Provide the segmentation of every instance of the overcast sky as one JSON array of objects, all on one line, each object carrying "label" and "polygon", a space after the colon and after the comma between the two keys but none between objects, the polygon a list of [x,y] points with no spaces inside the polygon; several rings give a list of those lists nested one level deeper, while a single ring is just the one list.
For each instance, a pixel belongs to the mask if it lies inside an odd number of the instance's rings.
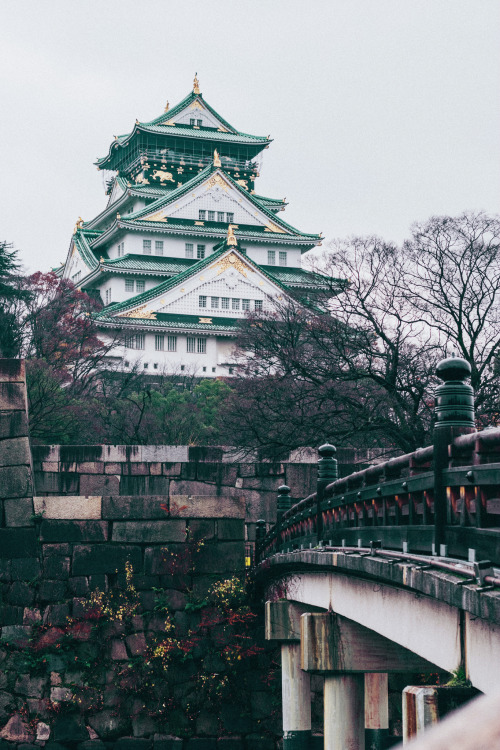
[{"label": "overcast sky", "polygon": [[258,193],[290,200],[284,218],[303,231],[324,233],[328,238],[375,233],[398,242],[408,235],[411,223],[438,214],[456,215],[466,209],[500,210],[500,3],[496,0],[190,0],[5,0],[0,3],[0,134],[2,150],[0,238],[13,242],[29,270],[46,270],[64,260],[76,218],[92,219],[106,205],[101,176],[92,162],[107,153],[113,135],[131,131],[136,118],[147,121],[162,113],[167,98],[172,106],[190,92],[195,71],[206,100],[237,129],[274,138],[255,186]]}]

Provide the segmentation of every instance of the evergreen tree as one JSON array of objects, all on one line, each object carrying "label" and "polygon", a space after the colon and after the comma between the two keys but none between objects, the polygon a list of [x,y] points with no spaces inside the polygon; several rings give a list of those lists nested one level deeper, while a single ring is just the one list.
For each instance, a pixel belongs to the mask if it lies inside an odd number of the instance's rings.
[{"label": "evergreen tree", "polygon": [[0,357],[15,357],[19,355],[21,344],[21,328],[17,312],[18,304],[21,300],[25,300],[29,295],[28,290],[23,289],[19,281],[18,271],[20,266],[17,256],[17,251],[13,249],[12,244],[0,240]]}]

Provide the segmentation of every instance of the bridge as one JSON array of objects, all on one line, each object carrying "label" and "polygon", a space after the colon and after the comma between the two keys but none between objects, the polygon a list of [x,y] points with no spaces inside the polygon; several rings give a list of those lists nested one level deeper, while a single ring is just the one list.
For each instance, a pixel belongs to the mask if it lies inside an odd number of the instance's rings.
[{"label": "bridge", "polygon": [[[338,479],[335,448],[327,443],[319,449],[317,492],[297,502],[292,500],[289,486],[279,487],[277,523],[267,531],[264,522],[259,523],[254,574],[266,601],[266,638],[281,644],[284,750],[316,747],[311,736],[311,676],[324,675],[324,736],[319,743],[327,750],[378,750],[391,745],[388,736],[388,675],[395,673],[449,673],[455,676],[451,684],[466,683],[456,703],[478,692],[494,694],[498,681],[496,665],[500,664],[500,429],[475,430],[472,388],[465,381],[471,369],[463,359],[448,359],[438,364],[437,373],[444,383],[437,388],[433,445]],[[403,692],[403,732],[406,739],[419,734],[442,713],[443,694],[454,688],[408,686]],[[487,748],[499,747],[498,703],[480,745],[474,715],[460,729],[444,727],[438,731],[455,733],[455,745],[445,735],[432,745],[432,735],[422,747]],[[484,712],[480,705],[463,711]]]}]

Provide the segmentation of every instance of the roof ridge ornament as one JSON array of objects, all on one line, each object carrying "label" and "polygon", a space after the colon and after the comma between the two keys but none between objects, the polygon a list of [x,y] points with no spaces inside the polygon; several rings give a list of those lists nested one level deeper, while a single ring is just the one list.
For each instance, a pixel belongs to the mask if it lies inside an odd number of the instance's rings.
[{"label": "roof ridge ornament", "polygon": [[229,224],[228,228],[227,241],[227,245],[230,246],[237,246],[237,239],[235,235],[234,234],[234,229],[232,224]]},{"label": "roof ridge ornament", "polygon": [[76,234],[79,229],[81,229],[84,222],[81,216],[80,216],[76,222],[73,234]]},{"label": "roof ridge ornament", "polygon": [[214,154],[213,163],[214,167],[221,167],[221,162],[219,154],[217,150],[217,149],[214,150]]},{"label": "roof ridge ornament", "polygon": [[195,76],[193,82],[193,93],[197,95],[201,94],[200,93],[199,81],[197,77],[197,73],[196,71]]},{"label": "roof ridge ornament", "polygon": [[169,102],[168,100],[166,101],[165,110],[163,111],[168,112],[169,108]]}]

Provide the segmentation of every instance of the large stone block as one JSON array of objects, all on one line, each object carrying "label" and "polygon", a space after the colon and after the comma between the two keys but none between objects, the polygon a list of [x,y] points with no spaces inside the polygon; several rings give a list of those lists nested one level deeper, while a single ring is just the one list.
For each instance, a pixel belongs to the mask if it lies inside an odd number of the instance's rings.
[{"label": "large stone block", "polygon": [[120,478],[114,475],[96,474],[80,474],[80,493],[83,495],[109,495],[118,494],[120,486]]},{"label": "large stone block", "polygon": [[181,476],[181,463],[177,462],[176,463],[172,462],[164,462],[162,465],[162,472],[164,476]]},{"label": "large stone block", "polygon": [[130,562],[135,572],[140,572],[142,567],[142,557],[140,547],[127,545],[117,545],[105,544],[97,545],[78,545],[74,547],[72,565],[72,574],[76,576],[84,575],[121,572],[125,567],[126,561]]},{"label": "large stone block", "polygon": [[212,544],[205,544],[200,550],[197,556],[196,563],[197,569],[205,574],[214,573],[241,573],[244,569],[244,554],[245,550],[243,542],[220,542]]},{"label": "large stone block", "polygon": [[[177,543],[170,543],[168,546],[168,553],[158,547],[151,548],[146,548],[144,556],[144,572],[148,575],[170,575],[172,571],[172,563],[169,557],[169,553],[174,555],[182,553],[185,548],[185,544]],[[169,580],[166,585],[171,586],[173,581]]]},{"label": "large stone block", "polygon": [[43,575],[48,578],[65,580],[69,578],[70,566],[70,558],[57,555],[52,555],[44,559],[43,564]]},{"label": "large stone block", "polygon": [[8,438],[0,440],[0,466],[30,465],[31,457],[29,442],[28,437],[17,437],[13,438]]},{"label": "large stone block", "polygon": [[37,493],[47,493],[61,495],[75,496],[79,491],[80,474],[72,473],[46,472],[40,471],[35,471],[35,485]]},{"label": "large stone block", "polygon": [[244,519],[221,519],[217,521],[217,536],[219,540],[244,540],[245,536],[245,528]]},{"label": "large stone block", "polygon": [[0,382],[4,383],[7,382],[16,382],[25,383],[25,362],[23,359],[15,358],[0,358]]},{"label": "large stone block", "polygon": [[23,625],[23,620],[24,610],[22,606],[17,606],[9,604],[0,604],[0,627],[14,625]]},{"label": "large stone block", "polygon": [[64,598],[66,591],[66,586],[64,581],[60,580],[55,580],[41,579],[39,583],[37,594],[40,601],[49,602],[56,602],[61,600]]},{"label": "large stone block", "polygon": [[[121,477],[120,482],[119,494],[123,496],[130,495],[168,495],[169,491],[169,484],[170,480],[164,476],[136,476],[126,475]],[[108,492],[104,494],[118,494],[118,492]]]},{"label": "large stone block", "polygon": [[12,559],[10,563],[10,575],[12,580],[17,580],[32,581],[40,576],[41,572],[40,562],[37,557],[33,556],[34,557],[28,557]]},{"label": "large stone block", "polygon": [[[180,498],[177,494],[171,493],[170,498],[170,517],[200,518],[245,518],[245,501],[243,495],[231,495],[209,496],[205,493],[201,495],[187,495],[180,492]],[[185,485],[198,483],[173,482],[170,484],[181,485],[181,489],[185,489]],[[203,489],[211,489],[208,487]]]},{"label": "large stone block", "polygon": [[70,519],[74,520],[101,519],[101,496],[53,496],[49,497],[34,497],[34,504],[35,513],[43,515],[44,519]]},{"label": "large stone block", "polygon": [[8,412],[0,412],[0,439],[7,438],[13,438],[28,435],[28,426],[26,412],[24,411],[12,411]]},{"label": "large stone block", "polygon": [[34,522],[33,518],[34,512],[33,497],[27,498],[12,498],[4,500],[5,525],[8,527],[25,527],[32,526]]},{"label": "large stone block", "polygon": [[8,382],[0,382],[0,410],[10,411],[26,409],[26,392],[25,387],[22,383]]},{"label": "large stone block", "polygon": [[36,557],[37,553],[37,541],[34,529],[22,528],[0,528],[0,558],[15,558]]},{"label": "large stone block", "polygon": [[186,523],[182,520],[163,520],[161,521],[117,521],[113,523],[112,540],[118,542],[154,543],[175,542],[184,542],[186,538]]},{"label": "large stone block", "polygon": [[84,461],[76,464],[76,471],[81,474],[104,474],[104,463],[101,461]]},{"label": "large stone block", "polygon": [[31,470],[29,466],[12,466],[0,468],[0,497],[5,498],[27,497],[33,495],[33,487]]},{"label": "large stone block", "polygon": [[191,541],[206,540],[214,539],[215,535],[215,521],[210,519],[191,519],[189,522],[189,537]]},{"label": "large stone block", "polygon": [[166,462],[173,463],[186,462],[189,460],[188,455],[188,446],[142,446],[141,453],[142,460],[148,462]]},{"label": "large stone block", "polygon": [[104,521],[93,521],[47,520],[44,519],[41,524],[40,535],[42,541],[46,543],[69,542],[94,542],[107,541],[108,537],[108,524]]},{"label": "large stone block", "polygon": [[291,488],[291,496],[297,498],[304,498],[316,491],[317,477],[317,464],[286,464],[286,472],[285,476],[287,485]]},{"label": "large stone block", "polygon": [[158,496],[108,496],[102,498],[102,515],[103,519],[116,520],[135,519],[133,520],[165,519],[167,515],[167,511],[160,506],[164,505],[167,508],[168,501],[168,497]]}]

